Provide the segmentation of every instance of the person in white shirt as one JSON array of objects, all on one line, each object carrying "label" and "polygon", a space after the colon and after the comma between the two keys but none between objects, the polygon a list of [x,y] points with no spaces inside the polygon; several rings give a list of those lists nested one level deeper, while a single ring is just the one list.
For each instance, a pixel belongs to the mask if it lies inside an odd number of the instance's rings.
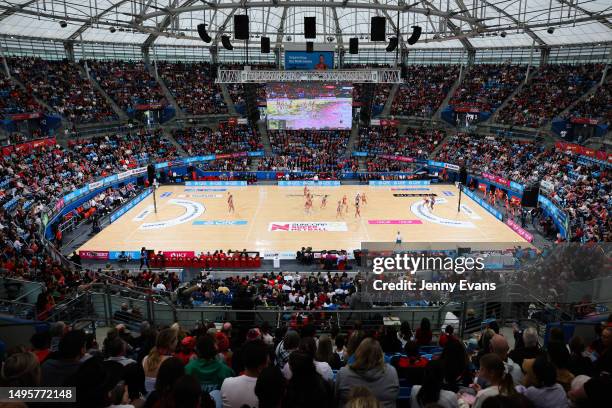
[{"label": "person in white shirt", "polygon": [[246,405],[250,408],[255,408],[259,406],[259,402],[255,392],[255,388],[259,374],[268,366],[269,362],[268,348],[261,339],[249,341],[243,346],[242,351],[245,367],[245,371],[242,376],[225,378],[220,391],[223,404],[223,408],[241,408]]},{"label": "person in white shirt", "polygon": [[[317,348],[317,344],[315,338],[311,337],[306,337],[301,339],[299,344],[298,351],[308,354],[313,360],[316,370],[321,376],[325,380],[333,384],[334,376],[333,371],[329,363],[321,361],[315,361],[315,356]],[[292,372],[289,363],[287,362],[282,369],[282,373],[288,381],[292,378]]]}]

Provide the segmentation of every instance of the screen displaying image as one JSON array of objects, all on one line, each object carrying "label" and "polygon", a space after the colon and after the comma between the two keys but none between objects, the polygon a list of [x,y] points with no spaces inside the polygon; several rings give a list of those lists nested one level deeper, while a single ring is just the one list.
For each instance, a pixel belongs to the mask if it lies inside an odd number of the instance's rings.
[{"label": "screen displaying image", "polygon": [[302,84],[286,83],[272,83],[266,85],[267,101],[267,117],[269,129],[350,129],[352,121],[352,85],[345,83],[306,83]]}]

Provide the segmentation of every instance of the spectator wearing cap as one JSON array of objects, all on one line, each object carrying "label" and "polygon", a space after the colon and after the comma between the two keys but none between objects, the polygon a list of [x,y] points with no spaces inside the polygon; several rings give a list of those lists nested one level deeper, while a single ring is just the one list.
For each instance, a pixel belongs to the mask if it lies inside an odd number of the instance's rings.
[{"label": "spectator wearing cap", "polygon": [[192,336],[185,336],[181,341],[174,356],[182,361],[184,365],[187,365],[190,360],[196,356],[195,350],[196,341],[196,337]]}]

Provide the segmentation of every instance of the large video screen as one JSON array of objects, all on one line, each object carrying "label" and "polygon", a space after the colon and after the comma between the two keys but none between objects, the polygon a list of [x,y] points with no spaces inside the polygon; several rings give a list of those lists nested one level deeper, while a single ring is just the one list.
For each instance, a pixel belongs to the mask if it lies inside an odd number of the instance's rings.
[{"label": "large video screen", "polygon": [[319,83],[271,83],[266,85],[267,101],[267,117],[269,129],[350,129],[352,122],[352,85],[348,83]]}]

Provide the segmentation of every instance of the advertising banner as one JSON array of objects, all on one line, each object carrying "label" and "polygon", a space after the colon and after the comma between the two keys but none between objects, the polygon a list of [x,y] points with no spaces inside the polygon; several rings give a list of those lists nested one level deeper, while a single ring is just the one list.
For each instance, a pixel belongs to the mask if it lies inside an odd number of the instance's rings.
[{"label": "advertising banner", "polygon": [[290,70],[328,70],[334,68],[334,51],[318,51],[310,53],[303,51],[285,51],[285,69]]},{"label": "advertising banner", "polygon": [[520,236],[526,240],[526,241],[531,243],[533,240],[533,235],[524,229],[519,225],[511,219],[508,219],[506,222],[509,227]]},{"label": "advertising banner", "polygon": [[391,186],[412,185],[429,185],[431,181],[427,180],[370,180],[368,185],[375,186]]}]

